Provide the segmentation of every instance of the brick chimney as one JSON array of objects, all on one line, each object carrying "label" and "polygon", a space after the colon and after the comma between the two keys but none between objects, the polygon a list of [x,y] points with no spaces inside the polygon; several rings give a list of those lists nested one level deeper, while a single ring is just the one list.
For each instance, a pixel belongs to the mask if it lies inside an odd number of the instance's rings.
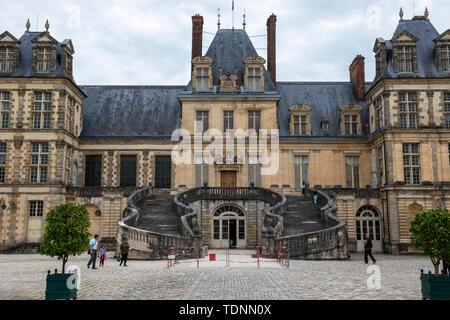
[{"label": "brick chimney", "polygon": [[202,43],[203,23],[204,25],[203,17],[198,14],[194,15],[196,16],[192,16],[192,59],[196,58],[194,57],[202,56]]},{"label": "brick chimney", "polygon": [[362,55],[358,55],[354,60],[350,66],[349,68],[350,74],[350,80],[353,84],[355,91],[356,92],[358,101],[365,101],[365,94],[366,90],[365,85],[365,59]]},{"label": "brick chimney", "polygon": [[276,20],[276,15],[272,14],[268,19],[266,24],[267,26],[267,69],[271,74],[271,79],[276,87],[276,24],[277,18]]}]

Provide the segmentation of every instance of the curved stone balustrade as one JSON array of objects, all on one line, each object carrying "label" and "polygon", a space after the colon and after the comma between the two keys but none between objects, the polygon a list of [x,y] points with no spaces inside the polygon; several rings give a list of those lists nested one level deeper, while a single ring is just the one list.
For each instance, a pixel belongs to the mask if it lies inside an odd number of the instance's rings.
[{"label": "curved stone balustrade", "polygon": [[[335,202],[329,196],[318,190],[318,204],[321,205],[321,218],[330,228],[313,232],[284,237],[277,237],[274,245],[288,247],[290,258],[315,259],[348,259],[347,235],[346,222],[335,216],[336,209]],[[307,195],[311,196],[313,190],[307,189]]]},{"label": "curved stone balustrade", "polygon": [[131,194],[127,201],[127,206],[125,210],[128,215],[118,222],[117,243],[117,252],[119,252],[121,242],[125,237],[128,238],[129,244],[132,249],[129,253],[129,259],[163,259],[167,258],[167,250],[171,247],[193,247],[193,241],[191,237],[186,237],[175,235],[165,234],[136,228],[136,223],[140,213],[137,203],[151,196],[151,188],[144,188],[136,191]]}]

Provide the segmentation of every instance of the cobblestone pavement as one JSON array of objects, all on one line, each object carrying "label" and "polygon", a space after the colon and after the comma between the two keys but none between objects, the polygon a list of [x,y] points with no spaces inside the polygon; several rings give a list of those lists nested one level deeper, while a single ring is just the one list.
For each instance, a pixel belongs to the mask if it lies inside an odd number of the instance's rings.
[{"label": "cobblestone pavement", "polygon": [[[291,261],[288,269],[273,261],[261,259],[259,269],[255,258],[251,258],[252,251],[231,251],[229,268],[225,262],[225,251],[209,251],[217,254],[217,261],[211,262],[206,258],[201,260],[198,270],[196,260],[183,261],[172,268],[167,269],[167,261],[128,261],[128,267],[120,267],[109,251],[105,267],[97,270],[87,269],[87,262],[89,258],[87,254],[69,259],[68,265],[78,265],[81,270],[81,287],[78,293],[78,299],[87,299],[122,300],[158,299],[211,300],[274,300],[329,299],[336,300],[359,299],[386,299],[391,300],[420,299],[420,270],[433,270],[429,258],[421,256],[400,256],[376,255],[381,277],[381,288],[369,290],[366,283],[369,276],[361,254],[352,254],[350,261]],[[60,269],[62,264],[59,260],[37,255],[0,255],[0,300],[11,299],[45,299],[45,278],[48,270]]]}]

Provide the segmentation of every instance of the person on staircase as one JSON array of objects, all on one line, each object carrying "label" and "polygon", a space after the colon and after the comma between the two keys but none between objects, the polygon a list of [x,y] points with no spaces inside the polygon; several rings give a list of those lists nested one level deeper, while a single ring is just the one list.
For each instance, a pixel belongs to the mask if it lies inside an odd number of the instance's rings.
[{"label": "person on staircase", "polygon": [[317,204],[318,195],[318,191],[316,187],[315,186],[313,193],[313,195],[314,203]]}]

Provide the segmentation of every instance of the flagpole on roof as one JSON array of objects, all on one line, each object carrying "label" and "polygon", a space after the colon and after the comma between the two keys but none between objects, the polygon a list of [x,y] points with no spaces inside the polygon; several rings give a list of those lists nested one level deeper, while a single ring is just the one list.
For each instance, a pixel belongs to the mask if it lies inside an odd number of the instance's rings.
[{"label": "flagpole on roof", "polygon": [[234,0],[232,0],[232,28],[234,31]]}]

